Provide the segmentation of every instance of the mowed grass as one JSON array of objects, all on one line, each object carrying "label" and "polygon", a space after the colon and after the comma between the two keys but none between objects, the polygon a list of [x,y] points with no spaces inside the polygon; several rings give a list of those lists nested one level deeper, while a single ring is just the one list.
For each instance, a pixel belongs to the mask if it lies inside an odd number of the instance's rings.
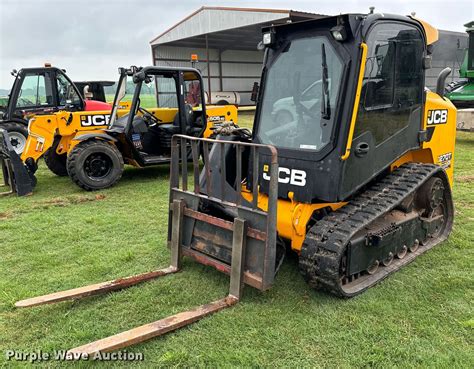
[{"label": "mowed grass", "polygon": [[[474,367],[473,255],[474,221],[474,134],[458,132],[456,155],[456,180],[454,191],[456,210],[455,226],[449,240],[430,251],[405,268],[357,298],[342,300],[310,289],[299,274],[296,257],[287,257],[271,290],[263,294],[249,287],[245,288],[241,303],[176,332],[132,347],[127,351],[142,352],[145,358],[143,362],[113,364],[126,367],[253,366],[284,367],[430,367],[451,368]],[[212,269],[185,259],[183,272],[107,295],[23,310],[13,308],[16,300],[148,271],[168,265],[170,254],[166,246],[169,166],[141,170],[127,168],[120,183],[112,189],[91,193],[83,192],[67,178],[56,177],[41,163],[38,175],[38,185],[33,196],[0,198],[0,362],[5,367],[21,366],[18,362],[6,361],[4,351],[10,349],[26,352],[37,350],[48,352],[75,347],[167,316],[225,296],[228,290],[229,278]],[[49,367],[63,366],[59,361],[41,363]],[[239,120],[242,125],[250,126],[251,116]],[[70,366],[90,366],[98,363],[71,363]]]}]

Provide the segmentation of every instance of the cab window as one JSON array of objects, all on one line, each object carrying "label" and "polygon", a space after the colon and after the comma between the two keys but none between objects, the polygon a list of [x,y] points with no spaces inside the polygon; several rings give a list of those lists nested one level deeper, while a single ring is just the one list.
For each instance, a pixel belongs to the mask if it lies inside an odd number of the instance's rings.
[{"label": "cab window", "polygon": [[81,99],[71,83],[67,79],[64,75],[58,73],[57,78],[57,84],[58,98],[59,106],[72,105],[77,106],[81,104]]},{"label": "cab window", "polygon": [[17,107],[22,108],[45,106],[53,105],[53,98],[52,91],[49,79],[45,78],[45,74],[36,73],[34,74],[28,74],[23,77],[23,80],[19,94],[17,105]]},{"label": "cab window", "polygon": [[354,137],[355,138],[367,131],[371,132],[377,145],[389,138],[409,124],[411,114],[415,109],[419,109],[422,103],[423,83],[424,76],[422,67],[423,39],[418,29],[409,25],[392,23],[375,26],[370,32],[366,41],[368,48],[365,71]]},{"label": "cab window", "polygon": [[178,106],[177,93],[176,80],[171,76],[156,75],[157,100],[157,107],[170,108],[177,108]]},{"label": "cab window", "polygon": [[194,107],[199,107],[202,103],[201,90],[201,86],[199,80],[188,80],[184,82],[184,89],[185,103],[190,105]]}]

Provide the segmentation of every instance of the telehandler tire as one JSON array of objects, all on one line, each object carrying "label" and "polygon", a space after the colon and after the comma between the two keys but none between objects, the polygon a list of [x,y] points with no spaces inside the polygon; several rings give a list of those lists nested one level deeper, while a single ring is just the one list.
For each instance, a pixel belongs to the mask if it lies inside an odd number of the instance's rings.
[{"label": "telehandler tire", "polygon": [[61,138],[59,137],[55,137],[52,147],[45,152],[44,156],[44,160],[47,166],[52,172],[58,176],[68,176],[67,166],[66,168],[67,160],[67,154],[57,154],[56,150]]},{"label": "telehandler tire", "polygon": [[18,155],[21,155],[24,150],[25,149],[28,135],[28,131],[27,127],[23,124],[18,123],[14,122],[10,122],[6,123],[1,123],[0,128],[4,129],[8,132],[10,139],[11,144],[13,148]]},{"label": "telehandler tire", "polygon": [[123,158],[119,150],[113,145],[100,140],[89,140],[76,146],[68,156],[67,161],[67,170],[72,181],[85,190],[90,191],[104,189],[112,186],[121,178],[124,167],[124,163]]}]

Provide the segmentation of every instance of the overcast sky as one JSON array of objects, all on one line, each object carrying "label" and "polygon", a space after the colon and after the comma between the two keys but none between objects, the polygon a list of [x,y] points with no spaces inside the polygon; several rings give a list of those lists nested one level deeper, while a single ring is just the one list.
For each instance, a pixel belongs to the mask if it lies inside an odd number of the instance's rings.
[{"label": "overcast sky", "polygon": [[416,12],[417,16],[427,21],[437,28],[464,32],[463,24],[474,19],[474,0],[383,0],[379,1],[335,0],[273,0],[269,1],[249,0],[220,1],[206,0],[131,0],[0,0],[0,88],[10,89],[13,80],[9,72],[14,68],[41,66],[45,62],[67,69],[68,75],[74,80],[93,79],[117,79],[117,66],[151,65],[150,40],[203,5],[290,9],[326,14],[335,14],[351,12],[367,12],[370,6],[375,6],[377,12],[404,14]]}]

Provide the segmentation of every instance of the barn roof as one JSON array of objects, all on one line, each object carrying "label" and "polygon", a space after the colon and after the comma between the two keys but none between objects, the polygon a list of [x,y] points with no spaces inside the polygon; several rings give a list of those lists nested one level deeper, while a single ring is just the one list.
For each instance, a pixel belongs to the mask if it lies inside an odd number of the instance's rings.
[{"label": "barn roof", "polygon": [[322,18],[324,15],[284,9],[266,9],[222,7],[207,7],[205,5],[150,41],[151,46],[166,44],[183,47],[201,47],[206,44],[206,37],[208,48],[227,49],[232,44],[232,49],[253,50],[261,39],[261,27],[273,24],[278,24],[293,21]]}]

